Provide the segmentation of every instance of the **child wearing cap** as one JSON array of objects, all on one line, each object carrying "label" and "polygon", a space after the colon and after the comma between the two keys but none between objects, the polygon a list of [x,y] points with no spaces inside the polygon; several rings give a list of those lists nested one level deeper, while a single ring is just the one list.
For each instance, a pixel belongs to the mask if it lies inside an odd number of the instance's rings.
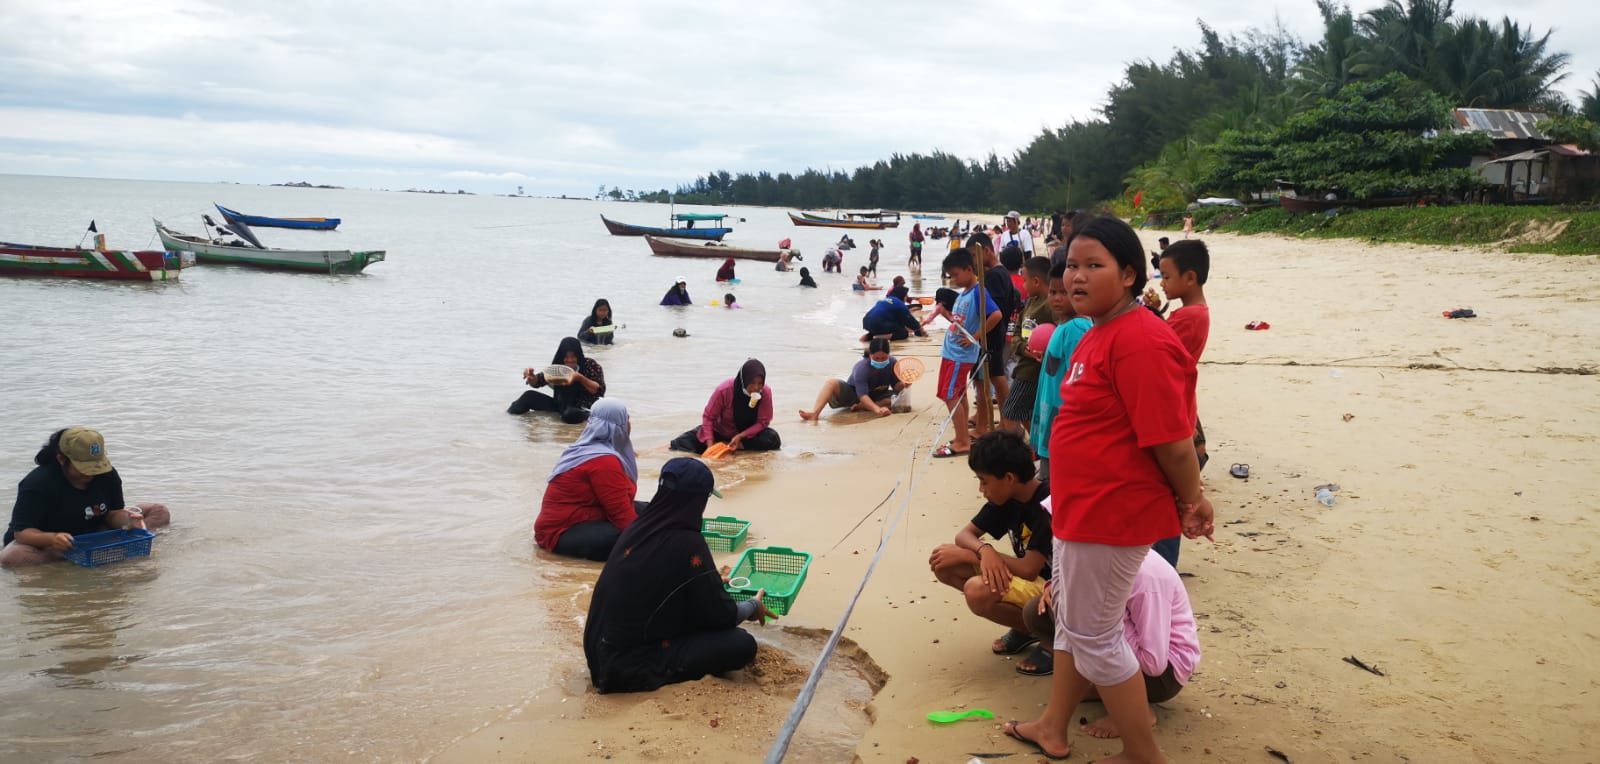
[{"label": "child wearing cap", "polygon": [[54,432],[34,458],[36,466],[19,484],[11,521],[4,537],[4,548],[0,550],[0,567],[13,567],[61,560],[62,553],[74,548],[74,536],[105,530],[135,527],[157,528],[170,524],[170,513],[164,505],[151,503],[128,507],[124,503],[121,478],[110,463],[101,434],[87,428],[69,428]]}]

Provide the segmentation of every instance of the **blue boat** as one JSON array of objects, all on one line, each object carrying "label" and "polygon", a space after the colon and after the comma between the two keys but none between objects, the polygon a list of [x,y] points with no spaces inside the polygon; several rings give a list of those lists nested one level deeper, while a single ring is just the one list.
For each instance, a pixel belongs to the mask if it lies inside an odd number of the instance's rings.
[{"label": "blue boat", "polygon": [[[612,235],[623,236],[651,236],[687,239],[720,241],[734,229],[720,225],[729,216],[715,213],[678,213],[670,216],[672,227],[664,228],[633,225],[611,220],[601,215],[604,225]],[[694,227],[695,222],[712,222],[716,222],[716,226]]]},{"label": "blue boat", "polygon": [[221,215],[228,221],[232,223],[242,222],[250,226],[311,230],[334,230],[341,222],[340,218],[308,217],[304,218],[282,218],[248,215],[214,204]]}]

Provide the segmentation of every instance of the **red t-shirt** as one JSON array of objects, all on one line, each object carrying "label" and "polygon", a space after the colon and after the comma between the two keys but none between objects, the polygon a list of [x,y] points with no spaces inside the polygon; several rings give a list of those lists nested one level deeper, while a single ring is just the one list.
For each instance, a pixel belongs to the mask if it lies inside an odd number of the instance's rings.
[{"label": "red t-shirt", "polygon": [[1146,309],[1131,311],[1087,332],[1074,352],[1061,388],[1062,400],[1052,430],[1050,444],[1054,535],[1063,540],[1119,546],[1140,546],[1180,534],[1175,496],[1150,447],[1191,438],[1196,424],[1196,364],[1164,322]]},{"label": "red t-shirt", "polygon": [[1198,363],[1204,351],[1208,338],[1210,322],[1209,307],[1205,305],[1186,306],[1174,311],[1168,318],[1168,324],[1177,335],[1185,349],[1189,352],[1192,358]]},{"label": "red t-shirt", "polygon": [[617,457],[607,455],[591,459],[557,476],[548,483],[534,527],[535,542],[542,548],[552,551],[564,531],[580,523],[606,519],[623,531],[637,518],[634,502],[637,486],[627,475]]}]

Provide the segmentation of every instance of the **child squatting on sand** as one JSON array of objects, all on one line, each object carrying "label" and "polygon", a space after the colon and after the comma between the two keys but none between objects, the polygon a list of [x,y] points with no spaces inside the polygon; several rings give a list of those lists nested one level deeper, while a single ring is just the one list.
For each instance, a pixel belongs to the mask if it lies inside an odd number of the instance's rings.
[{"label": "child squatting on sand", "polygon": [[[1047,483],[1036,476],[1032,451],[1019,434],[997,430],[975,439],[967,459],[987,503],[956,535],[954,543],[938,545],[929,556],[930,568],[939,581],[963,593],[970,611],[1010,629],[993,643],[991,650],[998,655],[1017,654],[1040,640],[1029,633],[1022,607],[1039,595],[1050,578],[1051,519],[1041,502],[1051,493]],[[1010,556],[981,540],[985,534],[998,540],[1010,538]],[[1032,656],[1035,662],[1049,662],[1049,652]]]}]

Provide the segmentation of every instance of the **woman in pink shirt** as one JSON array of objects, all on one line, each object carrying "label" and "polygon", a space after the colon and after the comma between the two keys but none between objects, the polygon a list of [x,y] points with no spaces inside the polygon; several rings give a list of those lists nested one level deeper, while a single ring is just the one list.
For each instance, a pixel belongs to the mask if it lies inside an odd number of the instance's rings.
[{"label": "woman in pink shirt", "polygon": [[724,381],[714,390],[703,412],[701,425],[678,436],[669,444],[672,450],[702,454],[713,443],[727,443],[732,450],[761,451],[778,450],[781,446],[781,438],[770,426],[774,409],[771,390],[767,385],[764,365],[756,359],[748,359],[735,377]]},{"label": "woman in pink shirt", "polygon": [[[1201,655],[1196,623],[1184,585],[1175,568],[1153,550],[1145,556],[1135,577],[1123,620],[1125,637],[1137,658],[1150,704],[1163,702],[1177,695],[1193,674]],[[1053,641],[1056,621],[1049,607],[1050,591],[1047,584],[1046,592],[1023,607],[1024,617],[1031,634],[1048,644]],[[1084,733],[1101,738],[1119,737],[1114,721],[1108,716],[1082,727]],[[1052,667],[1018,665],[1017,671],[1038,676],[1050,673]],[[1085,700],[1098,700],[1098,693],[1092,686]],[[1153,727],[1157,719],[1151,709],[1148,720]]]}]

